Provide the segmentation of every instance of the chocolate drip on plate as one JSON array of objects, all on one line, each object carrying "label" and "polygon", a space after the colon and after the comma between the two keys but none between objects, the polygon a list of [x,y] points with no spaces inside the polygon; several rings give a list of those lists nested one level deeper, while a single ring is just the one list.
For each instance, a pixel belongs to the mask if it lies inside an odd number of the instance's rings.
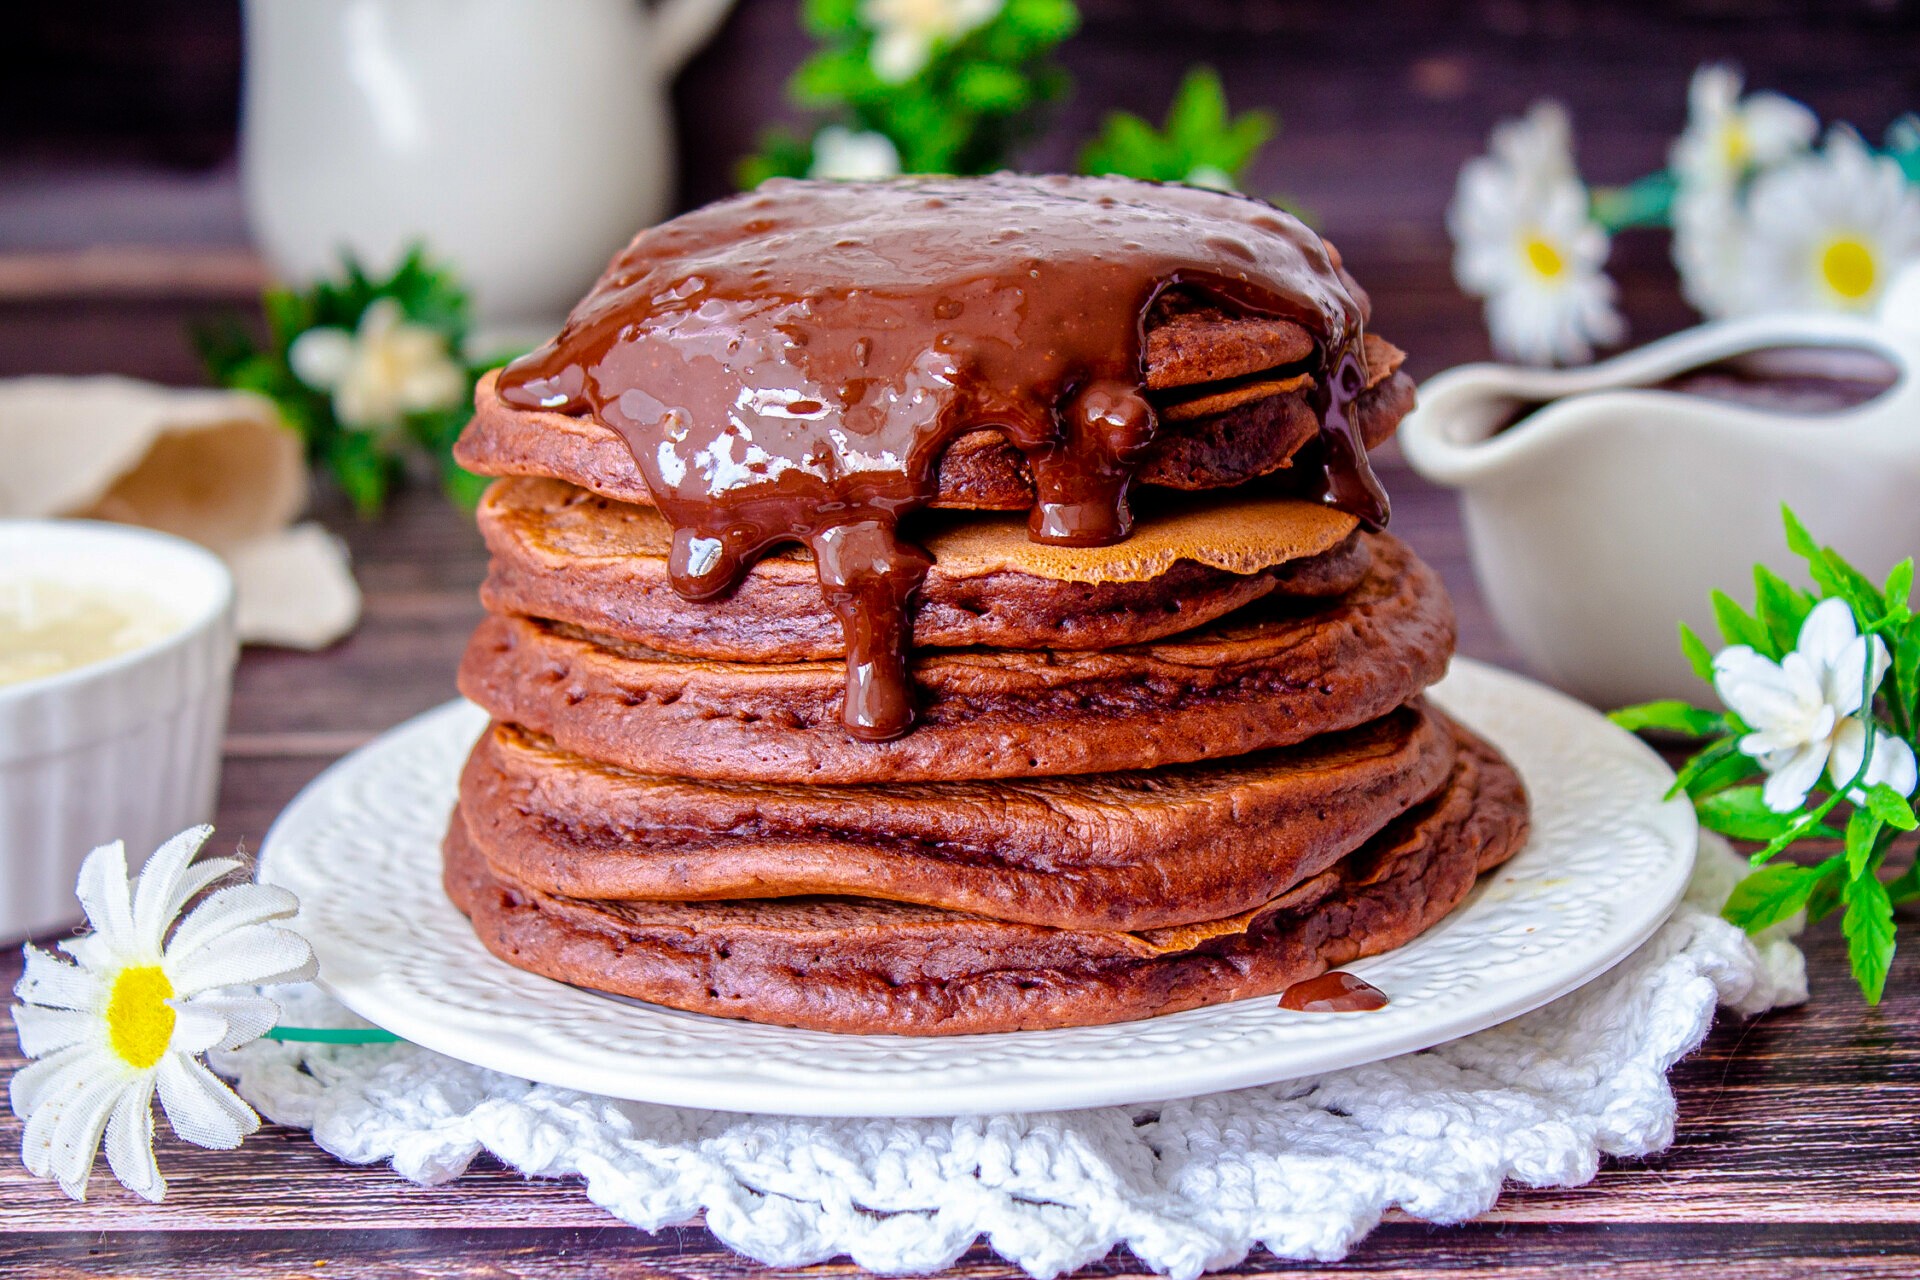
[{"label": "chocolate drip on plate", "polygon": [[928,560],[898,535],[899,518],[932,500],[937,463],[948,441],[971,428],[996,427],[1028,458],[1038,497],[1029,525],[1036,541],[1098,546],[1127,536],[1129,485],[1157,426],[1144,390],[1144,316],[1161,291],[1178,284],[1245,311],[1297,321],[1317,338],[1321,368],[1323,499],[1378,528],[1389,514],[1348,409],[1364,385],[1361,309],[1317,236],[1289,216],[1241,196],[1127,180],[1000,175],[983,179],[912,179],[878,184],[778,182],[645,231],[618,257],[552,343],[509,366],[498,384],[507,404],[593,415],[626,438],[658,507],[676,531],[669,567],[673,587],[690,600],[720,597],[772,546],[802,541],[814,551],[823,592],[847,633],[846,724],[854,736],[879,741],[905,732],[914,716],[907,660],[910,609]]},{"label": "chocolate drip on plate", "polygon": [[1289,986],[1280,997],[1280,1006],[1291,1011],[1312,1012],[1367,1012],[1379,1010],[1389,1005],[1388,997],[1377,988],[1347,971],[1334,970]]}]

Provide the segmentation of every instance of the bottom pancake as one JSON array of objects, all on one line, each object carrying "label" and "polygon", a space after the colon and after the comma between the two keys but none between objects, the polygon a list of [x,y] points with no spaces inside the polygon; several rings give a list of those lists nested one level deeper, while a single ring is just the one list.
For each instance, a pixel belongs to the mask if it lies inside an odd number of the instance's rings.
[{"label": "bottom pancake", "polygon": [[551,895],[499,875],[476,850],[457,816],[446,842],[445,886],[487,948],[513,965],[569,983],[706,1014],[846,1033],[966,1034],[1118,1022],[1280,991],[1327,969],[1403,945],[1443,917],[1465,897],[1480,873],[1506,860],[1523,844],[1528,826],[1526,795],[1512,767],[1486,744],[1464,732],[1453,773],[1439,793],[1390,824],[1357,852],[1266,905],[1233,920],[1135,933],[1060,930],[899,903],[828,897],[712,902],[598,902]]}]

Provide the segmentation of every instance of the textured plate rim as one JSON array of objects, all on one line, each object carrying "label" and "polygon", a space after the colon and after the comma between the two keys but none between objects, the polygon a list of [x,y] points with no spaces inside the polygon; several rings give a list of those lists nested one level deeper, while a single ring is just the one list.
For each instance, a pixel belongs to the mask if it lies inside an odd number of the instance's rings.
[{"label": "textured plate rim", "polygon": [[[1029,1047],[1031,1039],[1111,1041],[1115,1026],[938,1038],[837,1035],[734,1022],[598,995],[516,970],[486,952],[439,888],[439,840],[400,830],[368,852],[429,862],[434,900],[423,907],[414,937],[454,947],[463,963],[499,981],[506,1012],[485,1017],[394,980],[383,959],[403,959],[390,939],[317,926],[305,903],[296,922],[321,960],[318,985],[354,1013],[424,1048],[504,1074],[613,1098],[713,1110],[819,1116],[929,1116],[1058,1110],[1148,1103],[1300,1078],[1432,1047],[1527,1013],[1598,977],[1637,949],[1668,916],[1687,886],[1699,837],[1688,802],[1662,798],[1674,775],[1650,748],[1585,705],[1524,677],[1459,658],[1447,679],[1431,691],[1437,703],[1499,745],[1522,770],[1538,815],[1556,799],[1529,765],[1551,733],[1583,757],[1611,757],[1633,783],[1633,795],[1614,795],[1606,819],[1636,823],[1658,846],[1654,882],[1612,886],[1606,903],[1621,913],[1604,936],[1586,937],[1577,963],[1519,967],[1501,992],[1453,1002],[1396,1000],[1385,1012],[1360,1015],[1287,1015],[1303,1042],[1251,1046],[1247,1052],[1167,1060],[1167,1051],[1105,1058],[1092,1069],[1073,1069],[1076,1053],[1011,1052],[1018,1064],[978,1070],[978,1059]],[[430,827],[442,826],[453,802],[452,781],[484,714],[458,699],[415,717],[334,763],[304,788],[272,824],[259,855],[259,879],[310,894],[372,892],[371,883],[321,864],[341,847],[322,839],[330,813],[354,785],[377,792],[402,785],[389,763],[464,723]],[[1453,948],[1473,939],[1481,904],[1524,868],[1529,882],[1571,884],[1573,877],[1541,878],[1597,815],[1572,812],[1573,831],[1536,833],[1514,862],[1488,875],[1446,920],[1400,949],[1343,966],[1394,990],[1393,977],[1447,937]],[[554,1005],[566,1001],[578,1017],[583,997],[609,1032],[632,1033],[635,1020],[656,1022],[659,1030],[737,1031],[742,1043],[725,1073],[697,1054],[686,1060],[572,1040],[556,1051]],[[768,1039],[819,1053],[904,1051],[968,1059],[975,1069],[950,1073],[935,1067],[795,1069],[769,1050]],[[1247,1030],[1272,1031],[1276,1000],[1263,997],[1117,1026],[1158,1032],[1197,1015],[1244,1019]],[[1522,713],[1521,728],[1485,723],[1501,708]],[[1606,890],[1592,869],[1579,882]]]}]

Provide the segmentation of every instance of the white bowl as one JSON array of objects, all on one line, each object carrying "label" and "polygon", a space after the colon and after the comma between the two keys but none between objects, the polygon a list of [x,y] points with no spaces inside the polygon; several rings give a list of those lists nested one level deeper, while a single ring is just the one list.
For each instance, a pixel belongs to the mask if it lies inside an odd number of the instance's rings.
[{"label": "white bowl", "polygon": [[217,796],[221,750],[236,652],[232,576],[217,557],[184,539],[128,526],[82,521],[0,521],[0,563],[39,579],[130,592],[169,610],[179,625],[159,640],[104,661],[0,688],[0,938],[18,939],[79,921],[75,881],[82,860],[93,847],[123,838],[135,866],[163,840],[185,828],[211,819]]}]

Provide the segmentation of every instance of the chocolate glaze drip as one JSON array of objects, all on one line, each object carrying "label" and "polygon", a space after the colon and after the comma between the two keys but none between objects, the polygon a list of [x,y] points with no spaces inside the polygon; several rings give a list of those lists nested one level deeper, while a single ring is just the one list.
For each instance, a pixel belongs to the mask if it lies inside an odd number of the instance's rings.
[{"label": "chocolate glaze drip", "polygon": [[1156,428],[1144,390],[1144,316],[1162,290],[1178,284],[1248,311],[1303,323],[1321,346],[1322,499],[1378,528],[1389,513],[1348,409],[1364,385],[1362,309],[1319,238],[1292,218],[1250,198],[1125,180],[1001,175],[983,179],[918,179],[876,184],[776,182],[645,231],[614,261],[553,342],[508,366],[498,385],[507,404],[593,416],[626,438],[657,505],[676,530],[669,570],[674,587],[689,600],[720,597],[772,546],[799,540],[813,549],[824,594],[846,630],[848,682],[843,719],[850,733],[876,742],[905,732],[914,716],[907,667],[908,611],[928,561],[897,536],[899,518],[933,498],[938,459],[951,438],[974,427],[995,426],[1028,458],[1037,491],[1030,535],[1043,542],[1098,546],[1127,536],[1129,482]]},{"label": "chocolate glaze drip", "polygon": [[1377,988],[1348,972],[1333,970],[1313,978],[1292,984],[1283,992],[1279,1002],[1283,1009],[1305,1012],[1368,1012],[1387,1007],[1388,997]]}]

